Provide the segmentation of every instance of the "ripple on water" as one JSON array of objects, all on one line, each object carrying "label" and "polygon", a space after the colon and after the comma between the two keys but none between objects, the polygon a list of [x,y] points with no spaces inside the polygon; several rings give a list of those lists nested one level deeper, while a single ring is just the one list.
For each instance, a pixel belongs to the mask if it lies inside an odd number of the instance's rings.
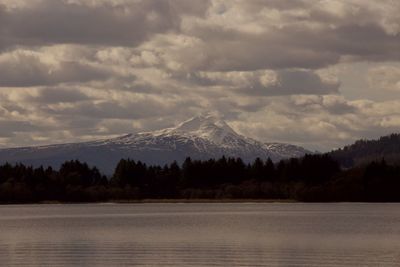
[{"label": "ripple on water", "polygon": [[183,244],[171,243],[120,243],[116,242],[94,243],[81,242],[77,244],[59,243],[20,243],[12,246],[4,244],[0,245],[0,257],[4,266],[115,266],[152,266],[156,265],[161,266],[400,266],[400,253],[396,251],[378,251],[374,250],[354,251],[322,249],[315,250],[266,247],[262,248],[258,247],[234,245],[219,243],[204,243],[200,244],[190,243]]},{"label": "ripple on water", "polygon": [[208,204],[106,205],[102,206],[90,205],[34,206],[25,206],[21,208],[0,206],[0,266],[400,266],[400,205],[332,204],[328,205],[296,204],[261,204]]}]

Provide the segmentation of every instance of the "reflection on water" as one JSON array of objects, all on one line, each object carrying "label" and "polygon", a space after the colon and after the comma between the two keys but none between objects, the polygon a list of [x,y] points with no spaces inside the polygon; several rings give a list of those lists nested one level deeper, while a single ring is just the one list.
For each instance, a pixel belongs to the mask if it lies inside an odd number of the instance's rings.
[{"label": "reflection on water", "polygon": [[0,206],[0,265],[9,266],[127,266],[270,266],[400,266],[400,204],[266,204],[260,203],[238,204],[130,204],[44,205]]}]

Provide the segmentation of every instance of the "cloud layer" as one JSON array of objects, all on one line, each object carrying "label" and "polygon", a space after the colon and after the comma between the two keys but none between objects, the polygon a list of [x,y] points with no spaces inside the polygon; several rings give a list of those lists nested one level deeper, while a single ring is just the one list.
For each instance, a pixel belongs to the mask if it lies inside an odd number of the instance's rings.
[{"label": "cloud layer", "polygon": [[211,110],[220,113],[237,131],[263,141],[275,141],[296,143],[312,149],[326,150],[343,145],[359,138],[369,138],[400,131],[400,49],[400,4],[395,1],[331,0],[235,0],[231,1],[139,0],[59,0],[0,0],[0,146],[15,146],[96,139],[125,133],[156,129],[169,126],[192,115]]}]

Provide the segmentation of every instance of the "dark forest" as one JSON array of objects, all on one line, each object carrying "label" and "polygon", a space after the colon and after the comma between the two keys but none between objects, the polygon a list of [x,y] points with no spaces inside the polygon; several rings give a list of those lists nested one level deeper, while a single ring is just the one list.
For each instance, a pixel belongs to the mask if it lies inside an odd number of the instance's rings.
[{"label": "dark forest", "polygon": [[257,159],[250,164],[246,164],[239,158],[222,158],[203,161],[187,158],[183,164],[179,166],[176,162],[163,166],[149,166],[139,161],[123,159],[118,164],[112,177],[103,176],[96,168],[75,160],[66,162],[57,170],[42,167],[36,168],[19,164],[14,165],[6,164],[0,166],[0,203],[72,202],[141,201],[146,199],[207,200],[239,200],[243,199],[266,200],[284,200],[314,202],[343,201],[392,202],[400,201],[400,167],[388,164],[384,159],[348,169],[341,169],[339,163],[328,155],[315,154],[274,163],[270,160]]}]

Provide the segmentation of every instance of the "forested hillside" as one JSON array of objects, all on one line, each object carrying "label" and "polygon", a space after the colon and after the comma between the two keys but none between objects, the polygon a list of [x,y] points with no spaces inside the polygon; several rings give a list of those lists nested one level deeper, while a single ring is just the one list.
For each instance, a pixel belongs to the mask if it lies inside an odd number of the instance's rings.
[{"label": "forested hillside", "polygon": [[396,164],[400,163],[400,134],[392,134],[387,136],[382,137],[377,140],[360,140],[351,145],[345,147],[341,149],[336,150],[329,153],[333,158],[339,161],[342,166],[347,168],[368,163],[372,161],[378,161],[384,158],[387,163]]}]

